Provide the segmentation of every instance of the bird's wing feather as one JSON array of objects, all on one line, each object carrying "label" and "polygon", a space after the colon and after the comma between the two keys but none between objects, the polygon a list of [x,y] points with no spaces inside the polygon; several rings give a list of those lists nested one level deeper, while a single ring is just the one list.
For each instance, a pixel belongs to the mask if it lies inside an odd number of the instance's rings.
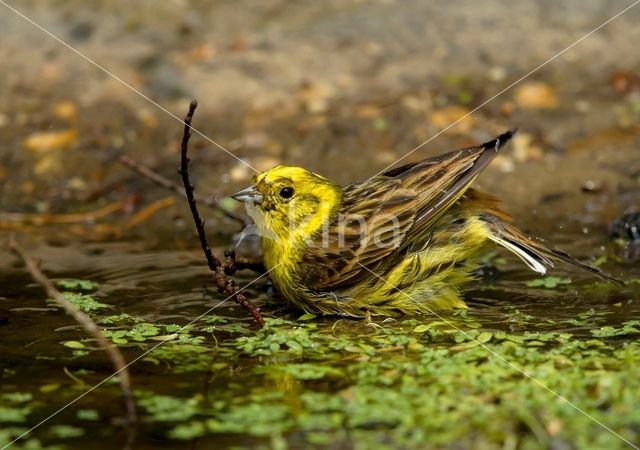
[{"label": "bird's wing feather", "polygon": [[[363,182],[351,184],[343,188],[343,198],[338,216],[323,236],[319,236],[303,255],[303,266],[315,268],[303,274],[305,285],[313,289],[335,289],[341,286],[347,286],[370,276],[370,271],[388,263],[385,259],[394,252],[417,239],[426,238],[426,230],[454,203],[461,197],[479,173],[495,155],[500,147],[511,138],[513,132],[508,132],[487,143],[447,153],[415,163],[411,163],[389,171]],[[345,218],[356,219],[357,224]]]},{"label": "bird's wing feather", "polygon": [[435,158],[426,160],[414,166],[400,176],[406,179],[405,183],[420,193],[414,227],[416,229],[421,229],[429,227],[461,197],[479,174],[497,154],[499,149],[510,140],[515,131],[509,131],[499,136],[493,140],[480,145],[450,152]]},{"label": "bird's wing feather", "polygon": [[412,206],[415,200],[415,192],[400,188],[397,182],[388,189],[377,189],[345,208],[341,208],[341,213],[322,236],[318,236],[305,252],[301,266],[312,269],[302,275],[304,284],[311,289],[334,289],[340,286],[354,283],[371,274],[361,267],[375,267],[403,243],[406,232],[412,227],[415,211]]},{"label": "bird's wing feather", "polygon": [[509,215],[500,209],[498,199],[490,195],[471,188],[464,195],[464,207],[470,210],[475,210],[479,218],[486,223],[489,231],[488,238],[516,255],[532,270],[545,275],[547,268],[553,268],[555,262],[561,261],[587,271],[615,284],[621,284],[620,281],[602,272],[598,269],[578,261],[566,253],[557,249],[550,249],[541,242],[524,234],[510,223],[512,219]]},{"label": "bird's wing feather", "polygon": [[529,266],[533,270],[541,274],[546,274],[546,267],[554,267],[554,262],[561,261],[569,264],[596,275],[607,281],[611,282],[618,285],[624,285],[621,281],[604,273],[597,268],[590,266],[579,261],[562,251],[555,249],[550,249],[540,242],[527,236],[510,224],[490,216],[485,216],[484,219],[489,226],[490,232],[489,238],[498,244],[506,248],[515,254]]}]

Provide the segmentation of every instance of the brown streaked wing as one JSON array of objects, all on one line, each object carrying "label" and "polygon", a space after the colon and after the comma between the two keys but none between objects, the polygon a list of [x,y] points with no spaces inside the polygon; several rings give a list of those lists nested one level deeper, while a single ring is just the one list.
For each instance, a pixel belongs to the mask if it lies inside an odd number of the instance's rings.
[{"label": "brown streaked wing", "polygon": [[404,235],[412,227],[415,211],[411,206],[415,200],[415,193],[401,188],[398,183],[391,183],[388,189],[375,189],[359,201],[347,208],[341,208],[341,214],[330,226],[325,236],[318,236],[313,245],[308,248],[303,255],[301,264],[307,271],[302,276],[304,284],[311,289],[334,289],[340,286],[352,284],[371,275],[360,264],[371,269],[404,244]]},{"label": "brown streaked wing", "polygon": [[510,140],[515,131],[509,131],[499,136],[493,140],[477,146],[465,148],[422,161],[396,177],[403,178],[403,186],[419,191],[419,199],[416,205],[417,212],[413,230],[418,231],[430,226],[460,198],[479,174],[497,154],[499,149]]}]

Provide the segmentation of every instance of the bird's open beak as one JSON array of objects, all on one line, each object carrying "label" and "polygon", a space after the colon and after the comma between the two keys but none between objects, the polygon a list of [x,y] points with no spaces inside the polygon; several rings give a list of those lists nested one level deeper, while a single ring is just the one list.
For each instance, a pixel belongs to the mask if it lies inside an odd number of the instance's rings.
[{"label": "bird's open beak", "polygon": [[241,202],[261,203],[263,199],[262,195],[257,189],[255,185],[252,185],[232,195],[231,198]]}]

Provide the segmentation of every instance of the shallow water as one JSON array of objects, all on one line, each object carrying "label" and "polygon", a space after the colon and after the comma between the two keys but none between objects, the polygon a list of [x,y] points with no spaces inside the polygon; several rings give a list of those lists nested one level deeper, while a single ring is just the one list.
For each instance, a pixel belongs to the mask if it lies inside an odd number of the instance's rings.
[{"label": "shallow water", "polygon": [[[437,348],[452,353],[439,362],[444,377],[486,364],[500,365],[505,337],[541,333],[539,351],[548,352],[567,345],[559,333],[584,342],[594,339],[593,330],[615,327],[640,316],[639,286],[613,287],[580,273],[560,273],[560,277],[571,277],[571,283],[552,289],[527,288],[526,281],[536,278],[516,262],[499,260],[492,272],[467,295],[470,308],[464,315],[447,313],[369,323],[354,320],[319,318],[295,322],[300,315],[272,301],[263,280],[247,290],[252,299],[261,299],[266,318],[284,317],[294,322],[271,325],[256,339],[257,328],[235,304],[206,288],[208,274],[198,249],[146,248],[142,242],[77,243],[33,244],[30,253],[44,262],[42,267],[53,280],[76,279],[95,281],[98,287],[86,292],[109,307],[90,313],[97,320],[127,312],[142,324],[193,324],[184,341],[165,343],[130,366],[142,420],[136,431],[134,448],[256,447],[325,448],[420,447],[408,430],[429,430],[436,442],[448,435],[447,427],[419,425],[423,414],[416,405],[404,404],[397,407],[403,415],[387,423],[376,402],[387,395],[392,402],[413,384],[435,385],[417,371],[425,369],[425,353]],[[2,277],[4,314],[0,328],[2,385],[0,395],[4,395],[5,440],[51,414],[113,372],[107,360],[92,344],[71,319],[45,303],[43,293],[33,285],[14,257],[3,252]],[[112,448],[125,440],[118,384],[107,382],[60,412],[26,437],[48,446],[62,444],[73,447]],[[479,417],[477,425],[456,437],[464,443],[480,432],[484,448],[492,448],[507,438],[525,445],[543,445],[526,430],[520,430],[524,419],[518,416],[512,423],[505,422],[502,438],[484,434],[489,418]],[[637,334],[630,332],[604,339],[597,353],[568,353],[575,365],[588,358],[601,359],[606,367],[610,352],[636,343]],[[129,361],[158,344],[158,337],[170,333],[159,330],[120,346]],[[557,383],[553,374],[534,373],[546,364],[543,355],[537,365],[515,353],[506,357],[544,383]],[[501,385],[482,379],[476,387],[468,379],[466,398],[482,399],[478,389],[500,398]],[[591,423],[575,417],[570,408],[560,408],[557,418],[570,430],[576,427],[592,435]],[[608,264],[605,268],[624,279],[638,279],[639,270]],[[546,396],[545,390],[532,384],[523,404],[536,403]],[[120,319],[101,325],[107,330],[133,330],[135,323]],[[577,392],[558,392],[571,397],[580,407],[591,408],[593,400]],[[447,366],[443,361],[470,352],[480,353],[464,364]],[[635,372],[634,367],[600,368],[601,376]],[[26,407],[25,419],[12,421],[10,411]],[[99,412],[99,421],[81,419],[84,409]],[[87,346],[79,351],[62,345],[68,341],[80,341]],[[447,414],[465,419],[469,414],[452,406]],[[334,395],[353,404],[325,405]],[[241,285],[255,278],[248,272],[238,278]],[[416,423],[400,435],[396,430],[406,427],[406,419]],[[26,400],[16,402],[10,394],[20,392]],[[508,385],[518,370],[511,368],[513,374],[502,381]],[[552,439],[570,439],[562,431]],[[517,344],[526,349],[533,338]],[[255,339],[251,349],[242,340]],[[610,419],[605,408],[600,420]],[[288,338],[302,344],[289,346]],[[622,427],[628,437],[633,428]],[[274,336],[281,341],[272,348]],[[431,324],[425,333],[419,327]],[[442,327],[444,334],[431,332]],[[308,395],[322,395],[313,401]],[[392,433],[384,439],[384,429]]]}]

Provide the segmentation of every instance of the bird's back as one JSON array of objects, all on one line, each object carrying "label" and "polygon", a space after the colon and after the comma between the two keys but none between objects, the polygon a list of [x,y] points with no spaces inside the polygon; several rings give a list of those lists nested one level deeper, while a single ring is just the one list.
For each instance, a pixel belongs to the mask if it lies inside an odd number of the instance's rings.
[{"label": "bird's back", "polygon": [[417,248],[426,243],[432,226],[463,194],[478,174],[495,155],[501,146],[513,135],[511,131],[487,143],[454,151],[403,166],[378,175],[368,180],[344,186],[339,211],[325,236],[319,237],[303,255],[302,266],[315,268],[303,274],[305,285],[315,289],[332,290],[344,288],[371,277],[371,272],[392,265],[401,254],[411,247]]}]

